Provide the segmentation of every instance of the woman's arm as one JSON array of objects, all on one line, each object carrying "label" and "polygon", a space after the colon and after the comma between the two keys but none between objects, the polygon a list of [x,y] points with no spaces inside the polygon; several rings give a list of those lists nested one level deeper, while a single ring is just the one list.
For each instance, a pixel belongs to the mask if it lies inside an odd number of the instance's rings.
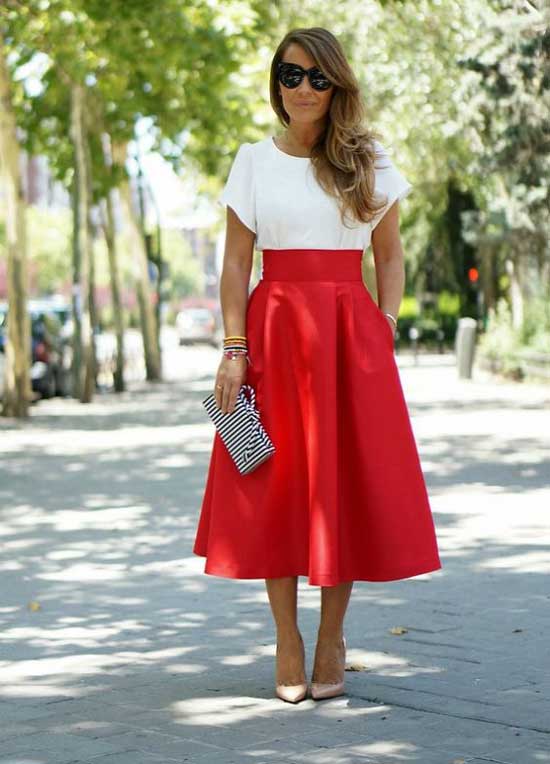
[{"label": "woman's arm", "polygon": [[[246,313],[248,301],[248,289],[253,260],[255,233],[246,226],[228,204],[227,210],[225,247],[220,285],[220,300],[224,329],[224,336],[237,335],[246,336]],[[246,377],[247,357],[243,355],[235,359],[222,358],[218,369],[214,393],[218,407],[225,413],[233,411],[239,390]]]},{"label": "woman's arm", "polygon": [[[399,223],[399,201],[396,200],[376,226],[372,235],[372,245],[375,264],[378,302],[380,309],[384,312],[389,312],[397,319],[399,309],[404,292],[405,282],[404,254],[400,238]],[[394,332],[396,327],[390,318],[386,317]]]}]

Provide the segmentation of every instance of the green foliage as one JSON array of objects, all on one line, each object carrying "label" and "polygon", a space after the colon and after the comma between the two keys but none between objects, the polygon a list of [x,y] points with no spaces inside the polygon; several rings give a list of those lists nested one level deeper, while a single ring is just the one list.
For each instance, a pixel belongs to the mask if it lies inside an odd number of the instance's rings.
[{"label": "green foliage", "polygon": [[[46,154],[54,175],[68,186],[72,177],[73,160],[69,129],[71,83],[87,84],[87,114],[92,134],[91,142],[95,199],[117,180],[106,170],[100,142],[92,139],[104,130],[114,141],[131,141],[139,117],[151,117],[150,135],[152,146],[177,168],[192,158],[208,175],[221,171],[230,147],[238,141],[244,127],[252,122],[254,100],[234,75],[244,61],[251,57],[259,42],[257,22],[264,19],[268,28],[273,6],[259,2],[247,11],[243,2],[223,9],[207,0],[163,0],[159,2],[115,0],[108,3],[85,0],[6,0],[0,9],[0,20],[12,68],[18,124],[22,131],[23,144],[30,152]],[[40,85],[31,95],[24,90],[20,68],[40,52],[44,60]]]},{"label": "green foliage", "polygon": [[550,299],[549,295],[539,294],[527,302],[524,307],[524,320],[519,335],[521,343],[534,350],[543,353],[550,354]]},{"label": "green foliage", "polygon": [[457,294],[453,294],[443,289],[438,296],[437,305],[437,310],[440,316],[451,316],[457,318],[460,314],[460,299]]},{"label": "green foliage", "polygon": [[202,293],[204,289],[204,270],[199,259],[194,256],[190,246],[183,238],[181,232],[173,229],[167,229],[162,232],[163,251],[162,255],[164,260],[169,263],[170,271],[169,283],[170,299],[177,301],[184,297]]},{"label": "green foliage", "polygon": [[518,354],[522,346],[521,339],[518,332],[513,329],[511,311],[507,300],[501,297],[495,307],[489,309],[488,314],[486,331],[478,338],[477,351],[479,355],[495,363],[495,368],[503,374],[517,378],[521,377],[521,365]]},{"label": "green foliage", "polygon": [[506,299],[500,298],[495,307],[490,308],[488,312],[487,325],[486,331],[479,339],[478,347],[488,358],[499,359],[508,354],[515,354],[521,348],[522,344],[519,334],[513,327],[510,307]]},{"label": "green foliage", "polygon": [[70,281],[71,246],[72,219],[70,210],[61,210],[53,211],[33,206],[27,209],[27,218],[28,252],[30,268],[38,294],[44,294],[58,291]]},{"label": "green foliage", "polygon": [[[332,30],[342,42],[367,100],[369,124],[380,131],[397,164],[413,184],[413,192],[402,205],[401,228],[407,263],[407,290],[439,294],[436,309],[423,315],[414,297],[404,297],[399,318],[405,327],[415,321],[428,335],[436,321],[451,338],[458,314],[457,293],[465,291],[464,268],[470,263],[480,264],[480,285],[498,298],[510,288],[504,263],[512,250],[539,274],[548,260],[550,158],[547,118],[550,108],[550,40],[547,5],[541,0],[409,0],[405,2],[374,0],[325,5],[309,0],[296,4],[194,0],[111,0],[3,0],[0,17],[11,68],[18,126],[26,149],[46,155],[56,177],[71,186],[74,159],[69,134],[70,84],[86,83],[95,202],[120,178],[105,167],[100,137],[104,134],[121,143],[132,138],[139,118],[148,117],[149,142],[178,170],[196,169],[204,176],[198,191],[209,198],[217,194],[239,142],[262,138],[275,124],[268,93],[268,66],[277,43],[290,27],[320,25]],[[28,257],[39,264],[40,284],[52,286],[70,275],[71,245],[60,243],[57,224],[45,233],[45,222],[33,223]],[[171,265],[171,296],[175,298],[203,289],[202,268],[178,234],[164,234],[164,255]],[[545,340],[545,321],[531,314],[536,303],[531,298],[536,277],[522,281],[527,312],[520,341],[538,348]],[[25,88],[22,68],[40,54],[43,61],[33,92]],[[121,267],[126,285],[133,283],[131,260],[125,246],[121,245]],[[98,284],[108,276],[99,246]],[[72,230],[64,229],[69,243]]]},{"label": "green foliage", "polygon": [[511,310],[507,300],[501,297],[495,308],[489,309],[486,332],[478,339],[478,350],[481,357],[489,362],[489,366],[499,373],[517,379],[523,379],[529,371],[530,359],[534,353],[541,359],[546,359],[546,370],[550,361],[550,305],[547,297],[540,294],[524,305],[524,321],[517,330],[513,326]]},{"label": "green foliage", "polygon": [[422,346],[427,347],[439,345],[441,339],[441,332],[443,332],[443,340],[447,343],[451,343],[455,335],[458,318],[460,314],[460,301],[459,296],[443,290],[438,296],[435,306],[422,310],[415,295],[404,295],[399,309],[399,327],[400,343],[409,344],[409,330],[414,326],[420,331],[419,341]]},{"label": "green foliage", "polygon": [[[467,219],[465,237],[492,262],[491,273],[483,277],[493,279],[495,295],[500,296],[500,276],[511,253],[522,260],[523,267],[541,271],[550,258],[547,241],[550,224],[550,139],[548,125],[550,106],[550,6],[541,0],[492,0],[483,10],[486,22],[459,62],[465,73],[461,83],[462,98],[470,107],[465,128],[477,146],[470,159],[469,167],[479,212]],[[522,283],[523,298],[527,302],[534,295],[535,280]]]},{"label": "green foliage", "polygon": [[407,295],[404,295],[400,306],[399,313],[399,319],[410,319],[417,318],[419,314],[419,306],[416,297]]}]

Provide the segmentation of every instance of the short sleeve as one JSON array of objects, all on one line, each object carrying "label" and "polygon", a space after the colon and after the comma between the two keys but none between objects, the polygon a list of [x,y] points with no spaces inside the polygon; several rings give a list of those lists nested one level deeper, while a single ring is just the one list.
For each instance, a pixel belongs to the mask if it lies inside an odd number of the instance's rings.
[{"label": "short sleeve", "polygon": [[252,143],[242,143],[236,154],[224,187],[218,199],[218,203],[230,206],[247,227],[256,234],[257,230],[255,208],[255,190],[252,158]]},{"label": "short sleeve", "polygon": [[385,206],[378,211],[370,222],[372,231],[390,208],[395,201],[403,198],[409,194],[413,187],[403,174],[399,171],[390,158],[389,153],[378,141],[374,141],[376,152],[375,167],[375,190],[377,194],[381,194],[388,199]]}]

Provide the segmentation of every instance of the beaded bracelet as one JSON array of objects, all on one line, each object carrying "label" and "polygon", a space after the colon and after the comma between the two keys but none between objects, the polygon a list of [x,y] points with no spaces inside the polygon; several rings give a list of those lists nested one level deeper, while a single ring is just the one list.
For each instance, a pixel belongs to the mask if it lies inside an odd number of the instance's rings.
[{"label": "beaded bracelet", "polygon": [[251,361],[248,357],[248,345],[246,336],[238,335],[229,335],[224,338],[224,351],[223,353],[224,357],[234,360],[242,356],[246,356],[248,361]]},{"label": "beaded bracelet", "polygon": [[235,360],[244,355],[249,363],[250,359],[248,355],[248,352],[245,348],[240,350],[224,350],[223,355],[226,358],[233,360]]}]

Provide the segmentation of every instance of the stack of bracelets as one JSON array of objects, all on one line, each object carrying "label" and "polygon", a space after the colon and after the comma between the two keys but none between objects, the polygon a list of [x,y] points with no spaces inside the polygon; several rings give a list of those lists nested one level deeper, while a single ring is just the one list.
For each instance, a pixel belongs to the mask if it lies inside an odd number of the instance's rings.
[{"label": "stack of bracelets", "polygon": [[241,356],[246,356],[248,361],[248,348],[246,336],[241,336],[234,335],[224,337],[224,348],[223,353],[224,357],[229,358],[233,360]]}]

